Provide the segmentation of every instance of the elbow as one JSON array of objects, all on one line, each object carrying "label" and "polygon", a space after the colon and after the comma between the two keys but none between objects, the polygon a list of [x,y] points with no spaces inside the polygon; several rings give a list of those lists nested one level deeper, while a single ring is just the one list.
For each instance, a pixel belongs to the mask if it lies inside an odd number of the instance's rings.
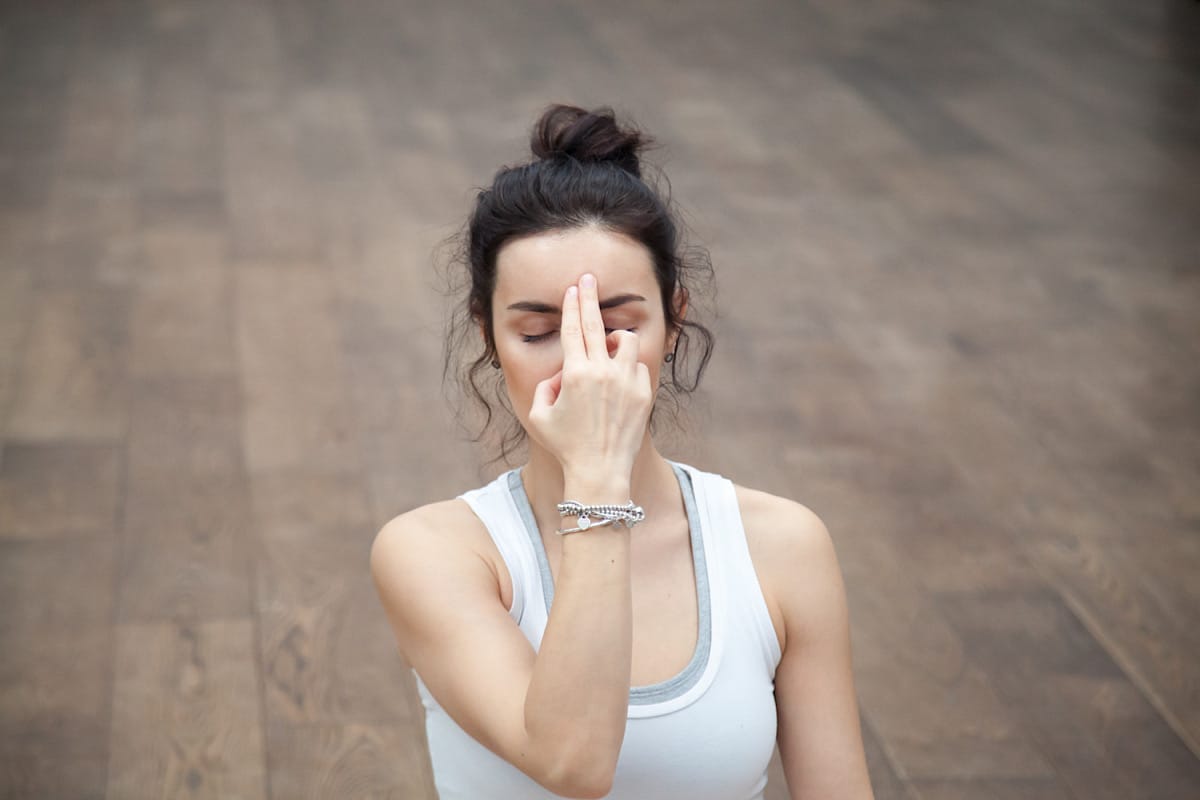
[{"label": "elbow", "polygon": [[588,799],[605,798],[612,790],[616,768],[616,757],[608,758],[598,755],[595,750],[590,751],[582,750],[577,753],[565,753],[555,758],[554,762],[548,765],[546,772],[538,782],[553,793],[569,798]]},{"label": "elbow", "polygon": [[563,797],[581,800],[594,800],[605,797],[611,792],[613,783],[613,775],[587,774],[580,772],[571,773],[549,776],[547,780],[540,782],[544,787],[555,794]]},{"label": "elbow", "polygon": [[[578,713],[549,720],[537,716],[527,722],[524,752],[530,754],[531,769],[526,772],[536,781],[554,794],[569,798],[604,798],[611,793],[627,724],[627,706],[623,704],[615,713]],[[627,704],[627,689],[621,693],[621,701]]]},{"label": "elbow", "polygon": [[573,798],[598,800],[607,797],[611,791],[612,787],[611,777],[606,783],[600,783],[578,790],[578,793],[565,795]]}]

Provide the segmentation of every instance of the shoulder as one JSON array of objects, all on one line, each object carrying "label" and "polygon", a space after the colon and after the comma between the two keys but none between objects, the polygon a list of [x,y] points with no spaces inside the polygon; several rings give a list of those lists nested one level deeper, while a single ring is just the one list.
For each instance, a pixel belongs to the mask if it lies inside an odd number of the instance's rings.
[{"label": "shoulder", "polygon": [[808,506],[793,500],[735,484],[734,488],[748,541],[753,549],[761,551],[766,555],[785,557],[789,560],[796,557],[816,558],[822,560],[832,555],[832,538],[823,520]]},{"label": "shoulder", "polygon": [[390,554],[398,550],[408,551],[414,548],[421,549],[453,547],[455,542],[462,543],[475,538],[472,534],[483,526],[465,501],[456,498],[422,505],[398,515],[387,522],[377,533],[372,546],[372,564],[381,556]]},{"label": "shoulder", "polygon": [[403,632],[415,626],[422,626],[444,614],[446,598],[454,598],[454,603],[461,603],[466,597],[475,596],[485,601],[497,600],[507,609],[511,604],[511,580],[484,524],[464,500],[457,498],[424,505],[398,515],[383,525],[376,535],[370,551],[370,571],[383,604],[402,642],[407,639]]},{"label": "shoulder", "polygon": [[455,573],[476,568],[482,563],[495,578],[500,578],[496,565],[499,556],[483,523],[467,503],[459,497],[420,506],[392,518],[377,532],[370,551],[370,569],[377,582],[390,585],[394,591],[403,592],[406,586],[415,587],[436,573]]},{"label": "shoulder", "polygon": [[811,508],[797,501],[735,484],[735,489],[750,554],[781,644],[840,608],[843,603],[843,583],[832,536],[824,522]]}]

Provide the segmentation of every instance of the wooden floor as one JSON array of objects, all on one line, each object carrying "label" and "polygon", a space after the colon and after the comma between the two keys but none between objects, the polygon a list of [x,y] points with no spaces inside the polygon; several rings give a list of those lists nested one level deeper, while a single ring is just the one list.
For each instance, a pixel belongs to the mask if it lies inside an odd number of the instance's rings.
[{"label": "wooden floor", "polygon": [[457,434],[440,390],[442,317],[432,253],[498,165],[523,159],[527,127],[546,102],[612,103],[659,136],[675,195],[716,264],[718,350],[685,432],[665,445],[666,454],[810,505],[834,533],[850,592],[856,671],[871,769],[879,800],[1200,798],[1200,6],[1191,0],[986,2],[533,2],[249,0],[122,2],[4,2],[0,27],[0,788],[4,798],[433,798],[418,704],[368,579],[367,549],[380,524],[402,510],[475,487],[495,474]]}]

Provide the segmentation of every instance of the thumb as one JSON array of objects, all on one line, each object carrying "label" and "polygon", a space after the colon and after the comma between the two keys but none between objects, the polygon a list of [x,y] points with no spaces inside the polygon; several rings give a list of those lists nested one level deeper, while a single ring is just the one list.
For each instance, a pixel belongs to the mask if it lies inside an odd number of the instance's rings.
[{"label": "thumb", "polygon": [[562,378],[562,370],[560,369],[556,374],[538,383],[535,388],[532,404],[533,408],[554,406],[561,390]]}]

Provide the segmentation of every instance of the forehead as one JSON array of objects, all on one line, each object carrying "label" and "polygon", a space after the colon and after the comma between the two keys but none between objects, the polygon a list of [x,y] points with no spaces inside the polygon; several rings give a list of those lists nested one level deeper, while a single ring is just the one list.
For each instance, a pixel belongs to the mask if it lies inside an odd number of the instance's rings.
[{"label": "forehead", "polygon": [[497,256],[497,279],[493,301],[498,304],[522,300],[540,300],[557,305],[568,286],[577,282],[584,273],[591,272],[596,278],[601,298],[617,292],[637,292],[649,298],[657,286],[650,254],[644,245],[625,235],[595,227],[584,227],[561,231],[550,231],[513,240],[503,246]]}]

